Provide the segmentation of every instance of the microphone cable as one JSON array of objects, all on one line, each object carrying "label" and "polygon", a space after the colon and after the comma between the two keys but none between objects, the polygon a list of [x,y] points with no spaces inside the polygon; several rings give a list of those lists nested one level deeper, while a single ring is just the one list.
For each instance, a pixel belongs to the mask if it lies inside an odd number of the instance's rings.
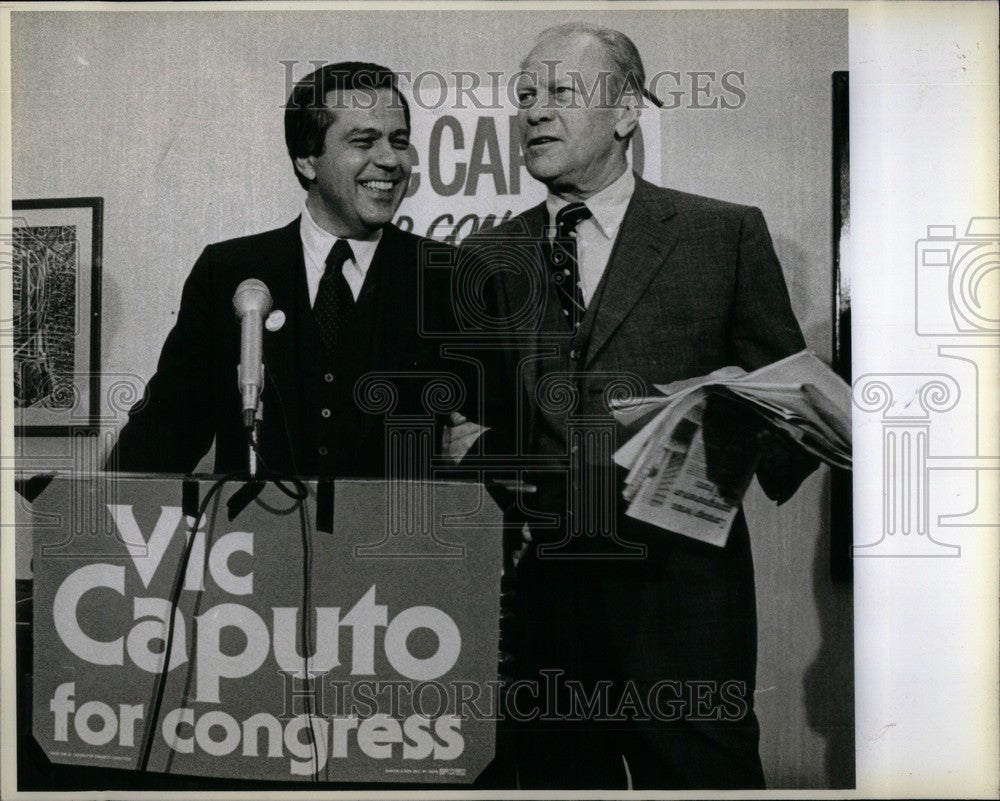
[{"label": "microphone cable", "polygon": [[[247,433],[250,444],[256,454],[264,476],[286,495],[300,504],[299,524],[303,553],[303,592],[300,629],[303,651],[303,666],[304,678],[307,688],[311,677],[309,666],[310,658],[313,648],[310,621],[312,598],[311,578],[312,568],[312,556],[310,535],[305,507],[302,502],[308,498],[308,491],[297,474],[297,464],[284,401],[278,388],[273,381],[269,384],[274,390],[294,475],[288,476],[272,472],[261,454],[256,439],[248,429]],[[308,725],[308,734],[315,767],[312,781],[319,782],[319,764],[318,745],[312,720],[317,717],[314,707],[312,695],[308,691],[305,695],[305,706]],[[297,491],[291,492],[282,481],[290,481]]]},{"label": "microphone cable", "polygon": [[[188,536],[169,597],[169,615],[162,662],[147,724],[144,733],[138,770],[147,771],[166,688],[176,629],[175,622],[179,604],[179,597],[185,580],[199,525],[213,498],[227,483],[245,480],[245,475],[241,473],[230,473],[215,481],[202,501],[188,531]],[[285,494],[292,499],[300,502],[308,497],[308,492],[303,484],[297,478],[276,476],[270,480]],[[303,611],[303,621],[302,632],[306,675],[308,680],[308,655],[311,647],[307,620],[308,606]],[[317,745],[312,729],[313,712],[307,696],[307,715],[310,721],[309,735],[318,774],[319,759]],[[300,528],[306,553],[305,563],[307,571],[311,565],[304,508],[301,513]],[[213,527],[206,533],[205,554],[210,550],[214,531]],[[306,580],[304,589],[306,601],[311,598],[310,582]],[[284,485],[281,478],[292,481],[295,486],[295,492]]]},{"label": "microphone cable", "polygon": [[[139,766],[140,771],[145,772],[147,769],[166,686],[175,632],[175,622],[181,589],[186,578],[187,568],[196,538],[198,526],[210,502],[226,483],[242,478],[241,473],[230,473],[215,481],[198,508],[197,514],[192,523],[170,595],[169,614],[162,665],[157,677],[157,683],[149,716],[143,738]],[[205,553],[208,553],[211,543],[211,530],[206,535]]]}]

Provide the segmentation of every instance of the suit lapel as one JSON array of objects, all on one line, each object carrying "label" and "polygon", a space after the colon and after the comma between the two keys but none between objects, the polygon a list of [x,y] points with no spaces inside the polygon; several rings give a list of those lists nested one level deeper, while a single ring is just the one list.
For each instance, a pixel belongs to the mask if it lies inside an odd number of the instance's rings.
[{"label": "suit lapel", "polygon": [[656,187],[637,177],[635,191],[625,215],[614,249],[595,297],[599,305],[589,321],[591,327],[584,367],[590,364],[641,297],[677,242],[678,233],[670,218],[676,214],[673,206]]},{"label": "suit lapel", "polygon": [[[406,321],[416,302],[416,289],[409,290],[411,273],[415,270],[415,259],[405,252],[396,228],[390,224],[385,226],[367,273],[362,291],[375,292],[374,311],[369,325],[356,331],[359,339],[359,377],[370,371],[389,371],[398,362],[398,353],[408,344],[392,338],[394,333],[401,335],[407,328]],[[382,419],[375,414],[361,413],[358,420],[360,431],[359,442],[364,442],[374,424]],[[411,330],[416,331],[415,324]]]},{"label": "suit lapel", "polygon": [[[517,369],[522,369],[525,388],[529,398],[533,398],[539,374],[540,364],[537,353],[544,314],[544,299],[547,295],[549,278],[543,260],[542,244],[545,237],[544,229],[546,218],[545,204],[541,203],[524,213],[522,229],[515,232],[512,238],[518,249],[511,261],[515,264],[524,264],[526,272],[506,270],[501,273],[501,303],[506,306],[501,310],[509,319],[515,315],[525,314],[525,310],[530,310],[529,318],[515,329],[515,341],[508,346],[508,358],[512,358],[512,374],[517,375]],[[536,334],[532,348],[525,347],[525,335]]]},{"label": "suit lapel", "polygon": [[[261,276],[272,294],[272,313],[277,318],[279,312],[285,316],[284,324],[276,330],[265,329],[263,333],[263,351],[266,368],[265,379],[265,393],[269,386],[280,400],[281,408],[264,408],[263,413],[274,425],[267,428],[275,434],[274,452],[283,453],[288,449],[288,437],[293,444],[299,442],[299,386],[297,369],[298,327],[304,322],[297,317],[301,307],[297,293],[307,292],[304,259],[299,228],[299,219],[297,219],[280,231],[273,253],[265,254],[261,262]],[[308,296],[304,308],[308,308]],[[286,436],[285,425],[289,428]]]}]

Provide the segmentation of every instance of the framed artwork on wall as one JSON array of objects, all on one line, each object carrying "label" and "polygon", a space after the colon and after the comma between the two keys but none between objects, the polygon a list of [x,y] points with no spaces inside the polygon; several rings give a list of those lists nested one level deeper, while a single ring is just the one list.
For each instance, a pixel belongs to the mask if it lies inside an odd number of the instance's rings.
[{"label": "framed artwork on wall", "polygon": [[103,198],[92,197],[14,200],[12,233],[14,389],[15,434],[19,436],[62,436],[74,431],[97,430],[100,408],[100,337]]}]

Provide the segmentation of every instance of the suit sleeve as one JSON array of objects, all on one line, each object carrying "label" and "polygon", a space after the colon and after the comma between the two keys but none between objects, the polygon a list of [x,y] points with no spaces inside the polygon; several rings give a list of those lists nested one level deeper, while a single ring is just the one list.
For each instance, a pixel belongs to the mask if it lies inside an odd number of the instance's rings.
[{"label": "suit sleeve", "polygon": [[[787,288],[763,215],[758,208],[749,208],[741,221],[736,286],[736,299],[733,311],[732,345],[739,365],[749,372],[805,349],[805,342],[792,309]],[[783,448],[773,445],[762,452],[756,475],[763,491],[772,500],[782,503],[792,497],[800,485],[818,466],[818,461],[797,448]]]},{"label": "suit sleeve", "polygon": [[147,386],[143,398],[129,411],[129,417],[105,466],[105,470],[139,472],[191,472],[211,446],[214,434],[214,410],[213,397],[215,382],[213,352],[213,322],[211,249],[205,249],[185,282],[176,323],[164,343],[155,373]]},{"label": "suit sleeve", "polygon": [[[484,456],[500,456],[514,453],[513,418],[517,403],[515,395],[517,384],[514,376],[510,374],[507,358],[497,337],[503,330],[499,322],[502,318],[498,297],[498,276],[489,263],[491,243],[477,241],[475,235],[460,246],[457,269],[467,275],[479,276],[476,298],[455,293],[456,317],[465,319],[469,339],[483,346],[477,349],[476,354],[479,391],[463,412],[466,417],[488,428],[472,450]],[[469,464],[476,460],[471,453],[462,463]],[[502,342],[504,347],[512,347],[509,342]]]},{"label": "suit sleeve", "polygon": [[[433,374],[446,374],[457,381],[461,388],[462,401],[456,410],[467,417],[471,416],[477,398],[474,372],[466,362],[444,353],[446,349],[455,346],[455,337],[459,330],[456,316],[451,277],[456,257],[456,250],[451,244],[427,239],[421,242],[419,261],[420,296],[422,300],[422,307],[419,314],[417,335],[420,340],[425,367]],[[443,427],[449,424],[449,415],[439,414],[437,420],[436,442],[440,446]]]},{"label": "suit sleeve", "polygon": [[805,343],[792,309],[786,284],[763,215],[758,208],[749,208],[741,221],[736,282],[736,295],[733,312],[732,343],[739,367],[752,371],[804,349]]}]

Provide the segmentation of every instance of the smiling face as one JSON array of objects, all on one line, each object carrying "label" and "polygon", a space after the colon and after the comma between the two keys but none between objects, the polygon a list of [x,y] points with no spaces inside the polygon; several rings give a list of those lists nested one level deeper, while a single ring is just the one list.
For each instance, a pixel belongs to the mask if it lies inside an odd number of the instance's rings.
[{"label": "smiling face", "polygon": [[529,173],[555,193],[568,199],[582,200],[607,186],[620,176],[627,167],[626,153],[629,135],[639,120],[635,103],[615,104],[614,74],[600,44],[589,36],[578,35],[539,43],[525,60],[517,86],[518,116],[522,150]]},{"label": "smiling face", "polygon": [[333,110],[334,120],[326,132],[321,155],[295,159],[298,169],[310,182],[307,207],[318,225],[337,236],[364,239],[369,238],[391,220],[405,193],[412,168],[409,152],[409,131],[401,105],[393,90],[386,88],[373,91],[346,90],[327,93],[326,104]]}]

